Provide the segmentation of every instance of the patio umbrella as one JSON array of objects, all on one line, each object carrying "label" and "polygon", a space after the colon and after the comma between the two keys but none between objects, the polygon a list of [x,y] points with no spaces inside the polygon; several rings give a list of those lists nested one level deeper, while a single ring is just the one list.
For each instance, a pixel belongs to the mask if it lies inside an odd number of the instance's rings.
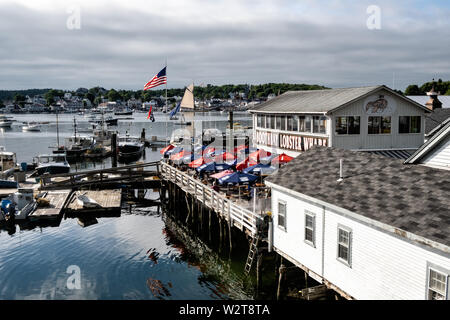
[{"label": "patio umbrella", "polygon": [[270,166],[272,159],[273,159],[279,155],[272,153],[274,154],[270,154],[272,155],[266,157],[260,158],[259,162],[265,164],[269,164]]},{"label": "patio umbrella", "polygon": [[219,179],[218,178],[218,183],[221,184],[235,184],[250,183],[257,180],[258,178],[257,176],[249,174],[243,173],[235,172],[233,173],[225,176]]},{"label": "patio umbrella", "polygon": [[219,163],[221,164],[215,163],[215,170],[217,171],[221,171],[229,169],[233,166],[233,163]]},{"label": "patio umbrella", "polygon": [[176,154],[171,155],[170,158],[174,163],[178,164],[185,163],[189,163],[194,160],[194,154],[190,154],[192,153],[184,150]]},{"label": "patio umbrella", "polygon": [[183,148],[179,146],[176,147],[168,151],[166,151],[166,154],[170,156],[173,155],[174,155],[184,150],[183,149]]},{"label": "patio umbrella", "polygon": [[204,157],[200,157],[196,159],[189,163],[189,167],[194,168],[200,167],[201,166],[206,163],[212,162],[212,160],[210,159],[205,159]]},{"label": "patio umbrella", "polygon": [[160,150],[160,153],[164,155],[167,152],[175,148],[175,146],[171,144],[169,144],[169,145]]},{"label": "patio umbrella", "polygon": [[258,174],[259,176],[263,175],[267,175],[271,174],[277,170],[277,168],[272,166],[268,166],[266,167],[261,167],[255,168],[252,172],[252,174]]},{"label": "patio umbrella", "polygon": [[212,178],[219,179],[230,174],[234,173],[235,172],[231,170],[227,170],[211,175],[210,177]]},{"label": "patio umbrella", "polygon": [[241,171],[248,167],[249,165],[249,159],[247,156],[247,158],[236,164],[236,170]]},{"label": "patio umbrella", "polygon": [[270,166],[271,165],[261,164],[263,163],[259,163],[255,165],[253,165],[248,167],[243,170],[244,173],[249,173],[251,174],[256,170],[260,168],[269,168]]},{"label": "patio umbrella", "polygon": [[287,163],[294,159],[293,157],[289,156],[284,153],[281,154],[272,159],[271,163],[274,164],[282,164]]},{"label": "patio umbrella", "polygon": [[264,158],[271,155],[271,153],[265,150],[261,149],[258,150],[249,154],[249,158],[254,162],[256,162],[260,161],[261,158]]},{"label": "patio umbrella", "polygon": [[227,152],[225,152],[221,154],[214,157],[214,161],[218,163],[226,162],[230,161],[234,161],[236,157],[235,158],[234,154]]},{"label": "patio umbrella", "polygon": [[204,164],[200,166],[195,169],[198,173],[209,172],[214,172],[216,169],[216,164],[214,162],[210,162],[208,163],[204,163]]}]

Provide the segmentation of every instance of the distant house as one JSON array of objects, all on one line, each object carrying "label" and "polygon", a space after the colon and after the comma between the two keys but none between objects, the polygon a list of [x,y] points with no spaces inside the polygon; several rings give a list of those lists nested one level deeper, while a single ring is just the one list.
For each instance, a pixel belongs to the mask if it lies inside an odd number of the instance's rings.
[{"label": "distant house", "polygon": [[250,107],[249,111],[253,116],[253,123],[254,131],[253,141],[256,147],[280,154],[285,153],[294,157],[316,145],[363,151],[373,152],[406,159],[424,143],[424,134],[425,118],[431,111],[426,107],[399,94],[386,86],[378,86],[317,90],[295,91],[289,91],[254,107]]},{"label": "distant house", "polygon": [[315,147],[303,153],[264,180],[272,190],[273,248],[277,253],[303,270],[314,279],[350,299],[431,299],[444,300],[449,299],[450,251],[450,171],[431,168],[424,166],[404,165],[402,161],[367,153],[324,147]]},{"label": "distant house", "polygon": [[70,93],[64,93],[64,99],[69,100],[72,98],[72,94]]}]

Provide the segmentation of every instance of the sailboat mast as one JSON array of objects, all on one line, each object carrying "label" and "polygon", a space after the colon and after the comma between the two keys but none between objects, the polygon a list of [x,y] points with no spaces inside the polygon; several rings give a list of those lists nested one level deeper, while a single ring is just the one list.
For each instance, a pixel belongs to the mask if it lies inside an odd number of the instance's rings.
[{"label": "sailboat mast", "polygon": [[56,125],[57,141],[57,148],[58,150],[60,145],[59,142],[59,129],[58,114],[58,110],[56,110]]}]

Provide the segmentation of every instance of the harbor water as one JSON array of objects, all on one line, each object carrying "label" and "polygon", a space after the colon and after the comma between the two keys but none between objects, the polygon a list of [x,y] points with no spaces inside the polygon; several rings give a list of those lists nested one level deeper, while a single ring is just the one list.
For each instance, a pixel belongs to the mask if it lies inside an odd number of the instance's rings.
[{"label": "harbor water", "polygon": [[[87,227],[81,227],[76,219],[63,218],[58,226],[14,226],[13,230],[1,229],[0,234],[0,299],[253,299],[254,291],[243,271],[247,252],[238,252],[224,256],[192,234],[181,237],[160,207],[138,207],[123,203],[120,217],[98,217],[98,223]],[[0,133],[0,145],[17,154],[18,162],[29,162],[38,154],[51,153],[50,146],[56,145],[56,118],[54,114],[28,114],[24,115],[13,115],[16,121],[11,129],[2,129]],[[163,137],[178,127],[171,122],[166,125],[166,114],[155,114],[156,122],[150,122],[144,113],[135,113],[132,118],[121,120],[116,128],[123,135],[127,130],[132,135],[139,135],[144,127],[148,139],[152,136]],[[195,114],[195,120],[201,120],[205,128],[226,129],[228,115],[217,113]],[[63,113],[59,118],[59,134],[61,140],[73,134],[73,115]],[[96,163],[72,164],[72,171],[93,167],[99,168],[111,166],[110,158]],[[22,132],[21,124],[28,121],[50,122],[42,125],[41,132]],[[147,148],[143,160],[151,161],[160,159],[159,149]],[[244,126],[251,123],[250,117],[245,113],[234,115],[234,120]],[[87,128],[89,124],[84,116],[76,115],[78,128]],[[157,200],[159,193],[149,191],[145,197]],[[71,282],[75,273],[79,278],[79,282]]]}]

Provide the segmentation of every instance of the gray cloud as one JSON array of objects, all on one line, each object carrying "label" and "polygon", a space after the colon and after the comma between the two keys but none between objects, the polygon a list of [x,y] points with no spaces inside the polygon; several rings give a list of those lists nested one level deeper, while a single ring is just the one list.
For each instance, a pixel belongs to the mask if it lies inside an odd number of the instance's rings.
[{"label": "gray cloud", "polygon": [[[12,2],[0,3],[0,89],[11,89],[52,87],[66,89],[99,85],[109,88],[141,89],[144,83],[163,67],[165,59],[168,58],[168,79],[170,87],[182,87],[190,82],[219,84],[236,83],[293,82],[315,83],[333,87],[385,84],[391,86],[395,76],[395,87],[401,89],[412,83],[420,84],[434,77],[449,78],[450,72],[450,29],[444,15],[449,13],[448,8],[424,10],[416,3],[416,10],[401,3],[394,7],[387,2],[382,3],[382,30],[370,30],[366,28],[366,9],[369,2],[351,6],[345,1],[302,2],[300,8],[297,1],[280,1],[264,7],[257,1],[230,2],[230,8],[220,2],[216,7],[210,2],[195,0],[190,7],[188,2],[179,2],[172,14],[156,10],[139,10],[138,6],[119,6],[97,7],[81,6],[81,30],[70,30],[66,28],[67,11],[62,10],[35,10]],[[198,13],[193,7],[198,5]]]}]

